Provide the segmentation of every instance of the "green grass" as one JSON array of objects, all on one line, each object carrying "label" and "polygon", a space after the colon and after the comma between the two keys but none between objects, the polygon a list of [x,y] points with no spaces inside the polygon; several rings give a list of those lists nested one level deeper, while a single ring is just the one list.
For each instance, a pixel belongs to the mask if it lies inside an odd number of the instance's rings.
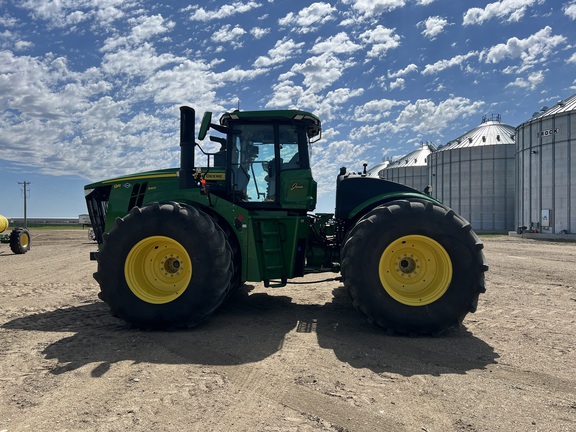
[{"label": "green grass", "polygon": [[83,229],[88,231],[89,227],[78,224],[31,224],[29,223],[27,228],[35,230],[81,230]]}]

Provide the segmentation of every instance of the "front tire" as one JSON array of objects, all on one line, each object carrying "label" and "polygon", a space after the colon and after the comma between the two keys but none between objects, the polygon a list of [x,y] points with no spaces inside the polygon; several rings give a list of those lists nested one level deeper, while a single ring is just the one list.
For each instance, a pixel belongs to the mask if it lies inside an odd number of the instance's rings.
[{"label": "front tire", "polygon": [[127,216],[118,219],[109,234],[104,236],[104,242],[98,258],[98,270],[95,276],[101,287],[100,297],[110,306],[112,314],[139,328],[146,329],[173,329],[194,327],[209,317],[223,301],[229,288],[233,269],[230,247],[222,230],[209,216],[194,207],[172,203],[154,204],[141,208],[133,208]]},{"label": "front tire", "polygon": [[345,285],[353,298],[354,306],[367,316],[368,320],[394,333],[414,335],[425,334],[437,335],[451,327],[458,327],[467,314],[476,310],[479,294],[485,291],[484,282],[484,273],[487,269],[482,251],[483,244],[472,230],[470,224],[447,207],[420,199],[409,199],[395,201],[375,208],[361,219],[351,230],[342,249],[342,273]]},{"label": "front tire", "polygon": [[29,231],[25,228],[14,228],[10,234],[10,248],[14,254],[23,254],[30,250],[30,236]]}]

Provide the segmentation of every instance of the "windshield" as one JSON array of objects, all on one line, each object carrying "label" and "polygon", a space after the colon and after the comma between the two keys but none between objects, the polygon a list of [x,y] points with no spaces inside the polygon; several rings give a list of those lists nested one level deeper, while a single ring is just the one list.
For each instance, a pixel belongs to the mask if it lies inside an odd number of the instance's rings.
[{"label": "windshield", "polygon": [[301,168],[299,145],[299,135],[298,126],[290,124],[240,124],[234,126],[234,132],[231,156],[231,168],[232,188],[243,201],[256,202],[276,202],[279,177],[282,171]]}]

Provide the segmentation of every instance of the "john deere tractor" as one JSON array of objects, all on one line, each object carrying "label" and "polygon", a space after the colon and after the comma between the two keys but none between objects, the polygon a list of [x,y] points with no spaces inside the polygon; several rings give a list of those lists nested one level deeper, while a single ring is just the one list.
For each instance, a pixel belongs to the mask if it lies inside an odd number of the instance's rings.
[{"label": "john deere tractor", "polygon": [[284,287],[293,279],[310,273],[336,272],[351,296],[354,306],[372,322],[394,334],[438,334],[461,323],[467,313],[476,311],[479,294],[485,291],[484,273],[487,269],[482,251],[483,245],[466,220],[428,195],[403,185],[367,176],[365,172],[355,173],[341,168],[336,179],[335,214],[312,214],[316,204],[317,184],[312,177],[309,148],[321,137],[321,122],[314,114],[298,110],[260,111],[235,111],[223,114],[218,123],[212,123],[212,113],[204,113],[197,138],[202,142],[210,129],[216,132],[210,139],[219,151],[207,152],[195,138],[195,111],[189,107],[180,107],[181,167],[128,175],[87,185],[84,192],[98,247],[90,256],[98,263],[94,276],[100,286],[100,298],[108,304],[113,314],[141,329],[172,329],[193,327],[207,319],[221,304],[228,294],[246,282],[263,282],[265,287]]},{"label": "john deere tractor", "polygon": [[8,219],[0,214],[0,243],[6,243],[10,245],[10,248],[14,254],[23,254],[27,252],[30,248],[30,236],[29,231],[25,228],[21,227],[17,227],[12,230],[9,234],[1,234],[8,229],[9,225]]}]

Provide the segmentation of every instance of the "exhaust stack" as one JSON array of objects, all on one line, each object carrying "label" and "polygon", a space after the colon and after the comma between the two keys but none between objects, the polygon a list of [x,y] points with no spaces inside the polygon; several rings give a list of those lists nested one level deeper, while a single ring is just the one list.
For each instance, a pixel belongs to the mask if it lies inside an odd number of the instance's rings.
[{"label": "exhaust stack", "polygon": [[180,109],[181,114],[180,121],[180,142],[181,152],[179,176],[179,185],[181,189],[187,189],[195,186],[194,177],[195,162],[194,158],[195,146],[195,111],[193,108],[186,106],[181,106]]}]

